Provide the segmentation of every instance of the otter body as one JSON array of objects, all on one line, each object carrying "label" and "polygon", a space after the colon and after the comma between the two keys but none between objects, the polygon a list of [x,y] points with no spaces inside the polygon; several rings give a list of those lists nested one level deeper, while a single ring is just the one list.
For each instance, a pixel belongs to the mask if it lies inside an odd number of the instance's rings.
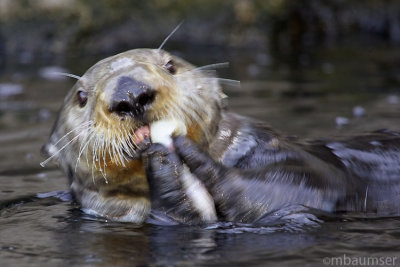
[{"label": "otter body", "polygon": [[[264,124],[229,112],[223,105],[223,97],[218,78],[206,68],[197,68],[181,59],[161,50],[135,49],[99,62],[80,78],[66,99],[49,140],[43,150],[56,160],[70,179],[72,193],[85,211],[115,220],[142,223],[151,213],[182,223],[207,223],[219,220],[250,223],[257,222],[269,214],[291,206],[300,206],[329,212],[344,211],[359,211],[384,215],[399,215],[400,185],[400,133],[383,131],[337,140],[320,140],[305,142],[283,137]],[[177,121],[183,126],[174,130],[170,146],[152,142],[154,124],[163,125],[160,121]]]},{"label": "otter body", "polygon": [[399,203],[400,199],[400,133],[381,131],[335,140],[318,140],[306,142],[283,137],[262,123],[230,113],[223,113],[219,131],[208,152],[203,151],[189,141],[180,137],[175,141],[177,153],[194,174],[204,183],[213,196],[217,209],[224,219],[229,221],[250,222],[258,221],[266,215],[287,207],[299,205],[327,212],[364,212],[377,215],[398,215],[400,211]]}]

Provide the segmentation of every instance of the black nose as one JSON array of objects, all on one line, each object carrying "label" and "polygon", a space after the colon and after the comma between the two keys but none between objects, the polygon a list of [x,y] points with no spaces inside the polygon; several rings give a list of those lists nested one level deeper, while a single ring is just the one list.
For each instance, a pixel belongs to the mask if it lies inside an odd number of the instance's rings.
[{"label": "black nose", "polygon": [[153,88],[142,82],[136,80],[129,77],[123,77],[119,78],[118,83],[115,89],[111,100],[110,111],[116,113],[121,116],[129,115],[134,116],[139,116],[143,115],[146,110],[154,100],[156,92]]}]

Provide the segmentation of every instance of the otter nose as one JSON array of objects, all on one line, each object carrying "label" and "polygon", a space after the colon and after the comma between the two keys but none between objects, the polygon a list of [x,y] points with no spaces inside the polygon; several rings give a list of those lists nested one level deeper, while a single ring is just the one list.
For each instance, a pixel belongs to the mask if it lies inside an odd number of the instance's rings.
[{"label": "otter nose", "polygon": [[153,102],[155,97],[156,91],[145,83],[136,80],[125,76],[120,78],[112,96],[110,108],[110,112],[114,112],[121,116],[129,115],[136,116],[144,115],[143,114],[151,103]]}]

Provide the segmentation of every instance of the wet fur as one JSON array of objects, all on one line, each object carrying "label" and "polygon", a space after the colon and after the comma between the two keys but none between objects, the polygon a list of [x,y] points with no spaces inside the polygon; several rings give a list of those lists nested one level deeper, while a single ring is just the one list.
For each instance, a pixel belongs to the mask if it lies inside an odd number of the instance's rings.
[{"label": "wet fur", "polygon": [[205,151],[183,137],[175,138],[175,147],[179,156],[196,176],[200,178],[212,195],[221,219],[230,221],[254,223],[268,215],[288,207],[301,205],[306,207],[327,212],[362,212],[375,215],[390,216],[400,214],[400,144],[400,134],[395,132],[381,131],[334,140],[329,139],[312,141],[293,140],[283,137],[262,123],[230,113],[224,113],[217,136],[209,151]]},{"label": "wet fur", "polygon": [[[160,120],[176,119],[183,122],[188,129],[187,136],[201,146],[208,144],[217,129],[215,122],[219,120],[221,106],[220,85],[213,71],[208,71],[207,67],[197,68],[179,58],[159,49],[136,49],[102,60],[89,69],[77,82],[66,97],[48,142],[43,146],[43,151],[49,158],[43,162],[43,166],[52,159],[57,162],[69,178],[72,192],[85,211],[115,220],[123,221],[144,222],[151,208],[149,189],[145,171],[141,156],[137,151],[143,150],[142,145],[134,142],[134,131],[144,125]],[[149,86],[157,91],[154,102],[142,117],[122,116],[110,112],[111,100],[118,85],[119,77],[129,77]],[[77,96],[81,90],[88,94],[87,104],[81,107]],[[171,60],[176,68],[176,73],[170,74],[165,66]]]},{"label": "wet fur", "polygon": [[[385,215],[398,215],[400,211],[398,203],[400,199],[400,135],[394,132],[384,131],[335,140],[318,140],[310,142],[285,138],[263,123],[231,113],[223,108],[219,80],[209,68],[196,68],[190,64],[161,50],[140,49],[126,52],[99,62],[82,76],[66,98],[49,141],[43,149],[56,160],[70,179],[71,188],[77,200],[87,212],[121,221],[142,222],[149,216],[150,209],[176,222],[193,224],[213,222],[219,220],[252,223],[258,222],[270,214],[292,207],[296,210],[303,207],[329,212],[346,211],[357,211]],[[107,101],[111,98],[117,79],[120,75],[132,77],[157,89],[157,97],[144,118],[128,117],[121,118],[107,112]],[[186,137],[181,136],[174,139],[175,150],[168,149],[159,144],[151,144],[143,154],[137,154],[138,147],[131,139],[134,130],[146,123],[171,118],[183,121],[188,131]],[[77,90],[85,90],[90,94],[86,108],[79,108],[76,99]],[[177,73],[172,75],[167,73],[163,66],[171,58],[176,63]]]}]

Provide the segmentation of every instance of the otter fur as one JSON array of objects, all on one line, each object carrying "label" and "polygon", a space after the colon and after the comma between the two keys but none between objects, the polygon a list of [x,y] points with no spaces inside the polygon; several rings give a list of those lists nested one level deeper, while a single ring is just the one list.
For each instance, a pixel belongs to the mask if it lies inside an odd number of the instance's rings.
[{"label": "otter fur", "polygon": [[[48,142],[44,145],[43,150],[51,159],[56,161],[69,178],[72,192],[84,211],[118,221],[143,223],[151,212],[181,223],[196,224],[214,222],[220,220],[247,223],[257,222],[269,214],[291,206],[300,206],[328,212],[348,211],[363,212],[385,215],[399,215],[400,208],[400,133],[386,131],[373,132],[354,137],[308,141],[294,140],[280,135],[264,123],[229,112],[224,105],[224,97],[216,74],[206,68],[197,68],[184,60],[160,49],[134,49],[100,61],[88,70],[77,82],[66,97]],[[166,125],[164,138],[162,126]]]}]

